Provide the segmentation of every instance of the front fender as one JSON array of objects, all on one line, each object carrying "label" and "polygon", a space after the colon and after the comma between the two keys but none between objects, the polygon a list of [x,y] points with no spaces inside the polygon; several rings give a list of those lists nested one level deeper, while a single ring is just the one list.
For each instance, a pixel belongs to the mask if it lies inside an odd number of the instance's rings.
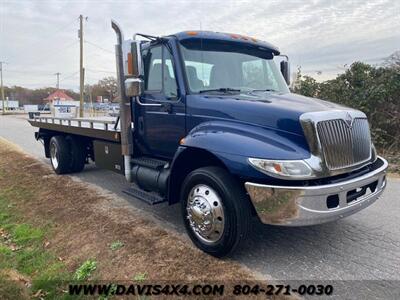
[{"label": "front fender", "polygon": [[303,136],[283,131],[251,125],[225,121],[209,121],[201,124],[193,128],[186,137],[184,142],[184,146],[198,148],[210,151],[210,152],[238,156],[270,159],[293,160],[310,158],[310,154],[307,142]]}]

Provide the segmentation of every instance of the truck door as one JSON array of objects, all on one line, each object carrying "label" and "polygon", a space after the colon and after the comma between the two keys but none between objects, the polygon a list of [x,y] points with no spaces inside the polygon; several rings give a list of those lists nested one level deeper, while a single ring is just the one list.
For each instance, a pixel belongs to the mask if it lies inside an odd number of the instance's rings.
[{"label": "truck door", "polygon": [[154,156],[168,158],[172,158],[179,144],[180,139],[185,136],[185,106],[180,96],[177,83],[173,57],[169,47],[164,44],[157,44],[143,51],[144,77],[144,92],[138,104],[139,111],[138,118],[138,126],[139,142],[143,148],[142,152]]}]

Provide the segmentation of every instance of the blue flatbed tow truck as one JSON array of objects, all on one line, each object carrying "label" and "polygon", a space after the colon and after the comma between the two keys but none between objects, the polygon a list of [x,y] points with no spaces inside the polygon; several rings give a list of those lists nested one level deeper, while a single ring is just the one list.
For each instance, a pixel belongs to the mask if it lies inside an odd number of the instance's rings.
[{"label": "blue flatbed tow truck", "polygon": [[218,257],[227,255],[243,242],[251,229],[251,219],[256,216],[265,224],[285,226],[304,226],[334,221],[352,214],[372,204],[385,189],[387,162],[376,154],[371,138],[367,117],[363,112],[329,102],[294,94],[289,91],[289,66],[287,58],[273,45],[250,37],[234,34],[199,31],[187,31],[163,37],[137,34],[131,40],[125,40],[118,25],[112,21],[112,26],[117,35],[116,55],[118,83],[121,97],[119,115],[116,120],[86,119],[68,119],[34,116],[29,122],[40,129],[35,136],[44,143],[45,152],[57,174],[80,172],[91,159],[98,166],[123,174],[132,185],[125,192],[152,205],[164,202],[171,204],[180,203],[184,224],[191,239],[201,250]]}]

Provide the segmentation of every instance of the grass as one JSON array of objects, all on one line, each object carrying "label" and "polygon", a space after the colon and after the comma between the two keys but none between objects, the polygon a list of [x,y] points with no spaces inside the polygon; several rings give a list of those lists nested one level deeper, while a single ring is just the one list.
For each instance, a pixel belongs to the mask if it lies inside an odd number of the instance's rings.
[{"label": "grass", "polygon": [[93,271],[95,271],[97,267],[97,263],[95,260],[91,259],[90,259],[86,261],[76,270],[76,271],[74,275],[74,279],[80,281],[86,280],[87,279],[92,275]]},{"label": "grass", "polygon": [[0,192],[0,299],[25,299],[35,297],[56,298],[67,298],[69,296],[60,292],[63,282],[72,280],[72,276],[63,263],[52,253],[44,248],[45,240],[51,236],[50,226],[45,226],[41,227],[32,225],[23,221],[23,218],[16,212],[12,203],[12,199],[18,198],[22,195],[26,195],[26,191],[21,190],[16,186]]},{"label": "grass", "polygon": [[134,281],[141,282],[146,280],[148,275],[147,274],[146,272],[142,273],[139,273],[135,275],[133,279]]},{"label": "grass", "polygon": [[31,243],[37,241],[42,241],[42,240],[44,236],[44,232],[42,229],[38,228],[34,228],[28,224],[19,224],[14,228],[13,235],[13,240],[16,244],[21,245],[23,245]]},{"label": "grass", "polygon": [[110,249],[113,251],[117,250],[123,247],[125,245],[120,241],[116,241],[112,243],[111,242]]}]

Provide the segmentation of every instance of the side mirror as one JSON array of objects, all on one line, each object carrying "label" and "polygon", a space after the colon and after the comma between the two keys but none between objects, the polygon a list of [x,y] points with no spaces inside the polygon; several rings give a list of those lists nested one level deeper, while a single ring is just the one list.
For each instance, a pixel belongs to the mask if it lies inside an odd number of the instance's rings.
[{"label": "side mirror", "polygon": [[133,97],[140,96],[143,90],[143,82],[141,78],[141,65],[140,46],[139,42],[135,41],[129,43],[127,46],[127,58],[125,68],[125,79],[124,83],[126,96]]},{"label": "side mirror", "polygon": [[129,78],[124,81],[125,88],[125,92],[126,96],[131,97],[141,96],[143,88],[143,81],[139,78]]},{"label": "side mirror", "polygon": [[284,60],[280,62],[280,69],[283,76],[288,86],[289,84],[290,86],[290,71],[289,62]]}]

